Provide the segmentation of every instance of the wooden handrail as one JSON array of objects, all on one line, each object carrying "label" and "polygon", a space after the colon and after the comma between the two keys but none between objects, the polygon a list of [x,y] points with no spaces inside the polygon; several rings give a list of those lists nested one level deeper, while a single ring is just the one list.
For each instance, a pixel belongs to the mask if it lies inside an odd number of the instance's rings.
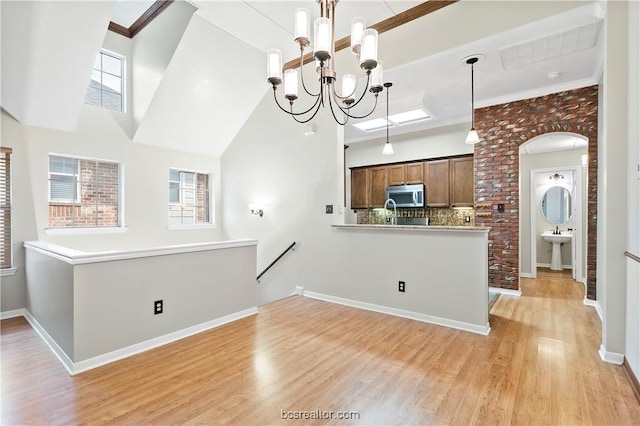
[{"label": "wooden handrail", "polygon": [[259,281],[260,278],[276,263],[290,250],[296,245],[295,241],[286,249],[273,261],[257,276],[256,280]]}]

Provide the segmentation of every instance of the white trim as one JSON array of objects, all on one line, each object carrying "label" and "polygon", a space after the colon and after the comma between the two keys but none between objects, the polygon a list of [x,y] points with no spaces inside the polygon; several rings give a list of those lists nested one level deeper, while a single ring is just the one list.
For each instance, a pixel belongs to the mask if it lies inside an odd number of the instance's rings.
[{"label": "white trim", "polygon": [[296,286],[295,288],[295,292],[294,290],[293,295],[297,295],[302,296],[304,295],[304,287],[300,286]]},{"label": "white trim", "polygon": [[489,287],[489,291],[497,292],[505,295],[518,297],[522,296],[522,293],[520,289],[516,290],[499,288],[495,287]]},{"label": "white trim", "polygon": [[477,232],[488,233],[491,227],[461,226],[448,226],[426,225],[428,226],[420,225],[381,225],[359,224],[336,224],[330,225],[332,228],[343,229],[368,230],[378,230],[385,231],[383,230],[402,231],[417,231],[462,232]]},{"label": "white trim", "polygon": [[474,333],[484,335],[488,335],[491,329],[489,323],[484,326],[438,317],[410,311],[348,299],[304,290],[302,296],[306,297],[356,308],[395,316],[423,322],[447,327]]},{"label": "white trim", "polygon": [[217,228],[217,225],[212,223],[203,223],[201,224],[178,225],[169,225],[168,224],[167,229],[171,231],[178,230],[198,230],[213,229]]},{"label": "white trim", "polygon": [[104,354],[74,363],[72,367],[71,375],[75,375],[116,361],[183,339],[194,335],[258,313],[257,307],[253,307],[241,311],[183,329],[160,336]]},{"label": "white trim", "polygon": [[85,360],[74,363],[32,315],[25,309],[23,309],[23,315],[37,333],[52,351],[70,375],[74,375],[123,359],[197,334],[226,324],[258,313],[257,307],[253,307],[241,311],[170,333],[154,338]]},{"label": "white trim", "polygon": [[520,275],[520,277],[525,278],[535,278],[537,277],[530,273],[521,272]]},{"label": "white trim", "polygon": [[16,266],[11,268],[8,268],[0,269],[0,276],[4,277],[5,276],[12,276],[16,274],[17,270]]},{"label": "white trim", "polygon": [[0,320],[2,320],[19,317],[25,317],[25,311],[27,311],[23,308],[19,308],[21,309],[17,309],[8,311],[0,312]]},{"label": "white trim", "polygon": [[49,227],[45,228],[45,232],[47,235],[84,234],[113,234],[124,233],[128,231],[128,227],[121,227]]},{"label": "white trim", "polygon": [[583,300],[583,305],[593,307],[596,311],[599,317],[601,322],[603,321],[603,312],[601,307],[598,301],[585,298]]},{"label": "white trim", "polygon": [[130,250],[118,250],[103,252],[98,252],[90,253],[63,247],[40,241],[25,241],[23,244],[25,248],[41,253],[73,265],[139,258],[195,252],[251,246],[257,245],[257,240],[244,239],[225,241],[198,243]]},{"label": "white trim", "polygon": [[[551,269],[551,264],[549,263],[536,263],[536,267],[548,268]],[[573,269],[572,265],[567,265],[563,264],[562,266],[563,270],[571,270]]]},{"label": "white trim", "polygon": [[70,375],[73,375],[73,363],[70,358],[32,315],[29,311],[25,309],[24,314],[25,318],[36,332],[55,355]]},{"label": "white trim", "polygon": [[601,345],[598,352],[602,361],[612,364],[618,365],[622,365],[624,361],[624,354],[617,353],[613,352],[608,352],[604,346],[605,345]]}]

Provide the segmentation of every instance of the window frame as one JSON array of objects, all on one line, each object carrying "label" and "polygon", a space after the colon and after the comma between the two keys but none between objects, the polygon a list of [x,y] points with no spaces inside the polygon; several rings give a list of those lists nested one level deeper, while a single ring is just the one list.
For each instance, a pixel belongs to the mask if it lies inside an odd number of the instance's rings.
[{"label": "window frame", "polygon": [[[99,72],[101,77],[100,86],[100,104],[98,105],[86,102],[88,104],[100,108],[123,113],[126,113],[126,104],[127,106],[126,97],[126,57],[112,51],[102,48],[101,48],[96,59],[100,58],[100,69],[92,68],[92,72],[95,71]],[[106,91],[103,82],[103,78],[104,74],[118,78],[120,78],[120,91],[121,89],[120,109],[118,110],[104,107],[104,91],[117,94],[118,93],[108,89]],[[103,55],[105,55],[120,61],[120,77],[104,70],[103,59]],[[90,86],[87,89],[88,92]]]},{"label": "window frame", "polygon": [[[207,171],[200,171],[186,168],[169,166],[169,178],[167,181],[167,202],[165,205],[167,209],[167,226],[169,230],[201,229],[208,228],[216,228],[215,218],[214,181],[214,173]],[[171,206],[181,205],[183,197],[183,173],[188,173],[195,174],[196,188],[195,190],[197,194],[197,187],[198,175],[202,175],[206,176],[208,189],[208,202],[205,207],[208,211],[208,217],[206,222],[190,224],[174,224],[170,223],[171,219]],[[171,203],[170,183],[179,181],[171,180],[171,171],[175,171],[180,172],[179,191],[179,203]],[[194,206],[197,218],[197,205]]]},{"label": "window frame", "polygon": [[[11,156],[13,152],[12,148],[4,147],[0,147],[1,152],[5,163],[5,174],[3,177],[5,184],[5,189],[7,197],[7,205],[0,205],[1,208],[7,208],[9,224],[8,229],[8,236],[9,242],[7,246],[8,250],[8,264],[2,265],[0,263],[0,276],[8,276],[15,275],[17,269],[14,264],[13,235],[13,200],[12,181],[11,177],[12,173],[11,166]],[[0,232],[4,232],[5,227],[4,226]],[[2,238],[6,237],[4,234]],[[4,252],[4,247],[2,249]]]},{"label": "window frame", "polygon": [[[124,164],[119,161],[101,158],[88,157],[50,152],[47,156],[48,169],[50,157],[61,157],[83,161],[98,162],[116,164],[118,167],[118,183],[117,187],[118,191],[117,199],[118,217],[116,226],[50,226],[50,213],[47,214],[47,225],[44,230],[47,234],[70,233],[117,233],[126,231],[124,209],[124,190],[125,186],[124,175]],[[79,200],[75,202],[68,202],[51,200],[50,170],[47,170],[47,178],[48,192],[47,209],[51,204],[70,205],[75,205],[82,206],[81,193],[81,188],[82,180],[78,178],[78,193]],[[78,176],[81,176],[81,166],[79,162],[78,167]]]}]

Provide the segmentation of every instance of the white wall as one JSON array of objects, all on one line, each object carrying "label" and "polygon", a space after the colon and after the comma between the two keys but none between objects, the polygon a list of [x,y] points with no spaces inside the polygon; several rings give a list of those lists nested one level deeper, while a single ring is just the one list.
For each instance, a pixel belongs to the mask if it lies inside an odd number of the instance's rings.
[{"label": "white wall", "polygon": [[[112,113],[92,106],[84,105],[77,129],[74,133],[24,126],[2,111],[2,145],[13,148],[12,161],[13,187],[13,237],[14,263],[18,270],[15,276],[2,278],[2,312],[26,307],[23,240],[39,240],[88,251],[145,247],[219,240],[220,228],[168,231],[168,168],[173,167],[214,173],[215,209],[216,218],[220,219],[220,168],[219,159],[133,143]],[[122,163],[124,170],[124,223],[127,232],[100,234],[51,234],[46,231],[48,224],[48,153],[63,154],[116,161]]]},{"label": "white wall", "polygon": [[[629,117],[636,117],[628,122],[629,127],[627,149],[627,197],[628,203],[627,226],[627,250],[640,257],[640,120],[636,119],[640,116],[640,83],[637,77],[640,73],[640,28],[637,24],[640,20],[640,2],[631,2],[629,6],[628,20],[629,38],[628,52],[629,56]],[[640,377],[640,263],[627,257],[626,306],[626,322],[625,357],[636,377]]]}]

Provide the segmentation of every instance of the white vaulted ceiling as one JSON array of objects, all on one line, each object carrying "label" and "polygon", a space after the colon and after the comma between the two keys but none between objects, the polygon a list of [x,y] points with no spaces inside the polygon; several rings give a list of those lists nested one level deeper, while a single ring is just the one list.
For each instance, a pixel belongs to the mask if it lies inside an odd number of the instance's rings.
[{"label": "white vaulted ceiling", "polygon": [[50,2],[4,1],[0,3],[2,31],[1,50],[2,78],[0,98],[4,109],[23,124],[69,131],[75,130],[96,55],[101,47],[113,8],[114,1],[86,2]]},{"label": "white vaulted ceiling", "polygon": [[[470,121],[470,69],[460,59],[473,54],[485,55],[475,68],[476,108],[596,84],[602,71],[602,11],[597,2],[563,2],[463,0],[380,35],[380,58],[385,62],[385,80],[394,82],[390,92],[390,114],[422,107],[433,119],[391,129],[391,135]],[[318,15],[316,0],[288,1],[227,1],[191,0],[198,8],[176,49],[134,137],[136,142],[219,156],[233,140],[262,98],[271,91],[265,76],[265,51],[272,46],[283,50],[285,61],[297,58],[299,53],[293,39],[293,12],[302,5]],[[4,2],[0,3],[2,14],[2,107],[24,124],[68,130],[75,129],[95,55],[101,46],[110,19],[119,19],[125,24],[135,16],[119,16],[114,1],[42,2]],[[347,36],[352,16],[364,16],[371,25],[417,5],[421,1],[369,0],[341,0],[336,8],[337,37]],[[364,132],[349,124],[344,128],[347,143],[383,138],[384,131]],[[350,52],[343,50],[336,55],[338,73],[355,72],[355,62]],[[385,103],[383,95],[372,118],[384,116]],[[172,5],[162,13],[172,13]],[[283,113],[282,121],[292,119]]]}]

